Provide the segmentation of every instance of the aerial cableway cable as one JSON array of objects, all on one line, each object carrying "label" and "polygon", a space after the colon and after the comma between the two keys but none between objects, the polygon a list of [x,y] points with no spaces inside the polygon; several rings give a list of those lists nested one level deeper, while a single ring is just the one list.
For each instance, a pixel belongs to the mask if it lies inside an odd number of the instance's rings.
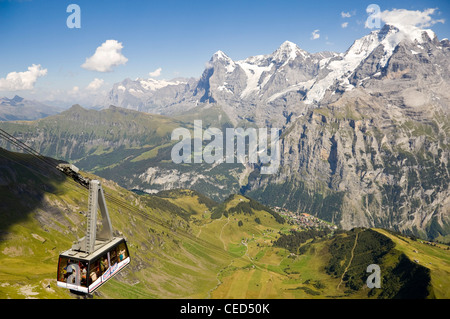
[{"label": "aerial cableway cable", "polygon": [[49,159],[29,146],[7,132],[2,129],[0,129],[0,136],[2,136],[8,141],[18,147],[22,149],[28,153],[32,155],[41,161],[48,164],[50,166],[54,168],[54,162],[53,162]]},{"label": "aerial cableway cable", "polygon": [[[24,151],[22,154],[31,155],[25,157],[21,156],[17,153],[13,152],[9,152],[8,157],[0,152],[0,156],[8,160],[12,161],[21,166],[22,166],[31,171],[48,179],[48,173],[56,173],[60,176],[63,175],[59,170],[55,170],[55,162],[52,162],[47,158],[37,152],[19,140],[9,137],[11,136],[0,128],[0,137],[2,137],[16,147]],[[85,191],[85,187],[83,187],[79,184],[69,179],[67,180],[73,183],[68,184],[74,187],[76,192],[82,194],[81,190]],[[37,161],[31,159],[33,158],[39,159]]]},{"label": "aerial cableway cable", "polygon": [[[103,191],[100,181],[87,178],[79,174],[79,169],[71,164],[62,164],[61,161],[46,157],[2,129],[0,129],[0,136],[13,146],[25,152],[31,156],[23,156],[11,151],[8,157],[0,151],[0,156],[12,161],[48,179],[48,174],[57,172],[72,178],[64,179],[79,190],[81,188],[88,189],[89,195],[89,208],[87,212],[87,226],[86,236],[80,239],[68,250],[59,255],[57,271],[57,283],[58,287],[66,288],[75,293],[90,294],[129,264],[130,260],[126,239],[122,237],[114,237],[106,204],[106,199],[120,208],[140,216],[146,220],[164,227],[170,227],[170,222],[159,219],[121,199],[115,197]],[[213,244],[205,240],[198,238],[191,233],[177,227],[174,231],[177,236],[183,236],[198,243],[203,243],[205,247],[216,248]],[[97,208],[101,211],[102,222],[101,235],[97,237]],[[98,265],[99,259],[108,260],[105,267],[100,271]],[[82,277],[83,271],[91,275]],[[219,254],[229,256],[225,251]],[[38,161],[32,161],[33,157]],[[92,202],[90,198],[96,198]],[[80,280],[80,276],[85,279]]]},{"label": "aerial cableway cable", "polygon": [[[2,137],[7,141],[16,147],[22,150],[27,154],[33,157],[39,161],[34,161],[29,157],[23,157],[19,156],[13,152],[10,153],[9,156],[16,159],[22,163],[15,161],[17,163],[21,165],[28,164],[26,167],[41,175],[45,176],[44,172],[45,173],[56,173],[59,175],[63,175],[60,170],[55,169],[55,165],[59,160],[52,160],[36,151],[24,143],[8,133],[1,129],[0,130],[0,137]],[[42,170],[38,172],[31,167],[36,167]],[[82,186],[75,182],[72,184],[78,186],[78,188]]]},{"label": "aerial cableway cable", "polygon": [[[51,161],[47,158],[27,145],[8,133],[1,129],[0,130],[0,135],[2,136],[10,142],[28,153],[41,161],[45,164],[47,164],[50,169],[56,172],[60,173],[62,172],[55,168],[55,163]],[[118,206],[125,210],[129,210],[133,212],[162,226],[168,226],[165,222],[155,218],[132,205],[105,192],[106,198]],[[88,188],[70,179],[67,180],[72,184],[81,187]],[[191,235],[193,234],[187,233],[185,233]]]},{"label": "aerial cableway cable", "polygon": [[[53,161],[48,158],[13,136],[2,129],[0,129],[0,137],[3,137],[7,141],[40,161],[40,165],[28,159],[20,159],[31,165],[37,166],[44,171],[56,172],[59,174],[65,174],[56,168],[57,161]],[[126,211],[127,210],[136,214],[137,214],[147,220],[164,227],[168,227],[168,223],[155,217],[123,200],[113,196],[105,191],[105,197],[112,203]],[[181,229],[177,229],[178,232],[193,240],[206,244],[207,246],[216,247],[215,245],[210,242],[197,237],[187,231]],[[79,189],[87,189],[89,188],[70,178],[66,180],[72,185]],[[39,173],[44,176],[43,172]]]}]

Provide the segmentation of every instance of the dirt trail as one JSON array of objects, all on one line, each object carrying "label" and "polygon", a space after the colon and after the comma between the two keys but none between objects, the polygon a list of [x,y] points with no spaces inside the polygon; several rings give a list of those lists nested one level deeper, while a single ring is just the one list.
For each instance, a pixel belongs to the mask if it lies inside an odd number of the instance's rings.
[{"label": "dirt trail", "polygon": [[338,290],[343,281],[343,279],[346,273],[352,262],[354,255],[354,251],[356,247],[359,234],[358,232],[356,235],[354,244],[351,252],[351,256],[350,260],[341,277],[340,283],[338,284],[337,288]]},{"label": "dirt trail", "polygon": [[219,237],[223,244],[224,250],[227,251],[227,248],[225,243],[223,239],[222,238],[223,229],[224,229],[226,225],[230,222],[230,218],[229,216],[227,222],[223,225],[221,230],[220,235]]}]

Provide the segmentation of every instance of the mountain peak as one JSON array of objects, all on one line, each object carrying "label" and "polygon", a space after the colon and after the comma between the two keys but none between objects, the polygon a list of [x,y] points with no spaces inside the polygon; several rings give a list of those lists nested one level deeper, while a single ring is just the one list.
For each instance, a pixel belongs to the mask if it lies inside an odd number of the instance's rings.
[{"label": "mountain peak", "polygon": [[296,51],[300,51],[300,48],[294,43],[290,41],[286,41],[281,44],[281,46],[274,52],[277,53],[295,54],[298,52]]},{"label": "mountain peak", "polygon": [[294,43],[290,41],[287,40],[281,44],[280,49],[289,50],[294,50],[298,49],[298,46]]},{"label": "mountain peak", "polygon": [[14,102],[18,103],[23,101],[25,99],[17,95],[16,95],[10,100],[13,102]]},{"label": "mountain peak", "polygon": [[23,102],[25,99],[17,95],[16,95],[11,99],[10,99],[6,97],[0,98],[0,102],[2,105],[6,105],[15,106]]},{"label": "mountain peak", "polygon": [[75,104],[71,106],[67,111],[68,112],[84,111],[85,110],[82,106],[78,104]]},{"label": "mountain peak", "polygon": [[379,38],[387,35],[390,33],[395,33],[400,31],[399,28],[392,24],[385,24],[378,32]]},{"label": "mountain peak", "polygon": [[399,33],[400,37],[396,34],[396,38],[401,39],[407,39],[412,42],[416,41],[419,43],[428,42],[426,41],[433,40],[437,35],[430,29],[422,29],[416,26],[408,25],[397,23],[386,23],[383,27],[379,32],[379,34],[384,36],[390,34],[388,33],[394,34]]},{"label": "mountain peak", "polygon": [[212,59],[213,60],[224,60],[229,61],[232,59],[226,55],[223,51],[219,50],[213,54]]},{"label": "mountain peak", "polygon": [[286,41],[281,44],[281,46],[271,55],[273,55],[273,59],[278,62],[283,62],[287,63],[289,61],[293,60],[299,55],[305,56],[306,52],[302,50],[294,43],[290,41]]}]

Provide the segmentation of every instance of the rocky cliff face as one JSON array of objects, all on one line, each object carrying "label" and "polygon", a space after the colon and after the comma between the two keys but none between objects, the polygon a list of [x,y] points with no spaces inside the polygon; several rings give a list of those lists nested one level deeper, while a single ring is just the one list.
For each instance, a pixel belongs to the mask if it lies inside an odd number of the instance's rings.
[{"label": "rocky cliff face", "polygon": [[339,223],[346,228],[358,226],[380,226],[427,236],[433,238],[448,234],[450,229],[449,152],[450,87],[449,74],[450,53],[447,40],[439,41],[423,32],[421,41],[400,41],[384,64],[380,62],[386,52],[384,45],[376,47],[347,78],[346,88],[338,82],[324,94],[321,104],[299,119],[284,133],[281,168],[277,175],[264,178],[256,178],[251,182],[250,193],[262,200],[270,198],[279,204],[295,210],[312,212],[322,217]]},{"label": "rocky cliff face", "polygon": [[340,224],[347,229],[357,226],[375,226],[384,227],[436,236],[448,233],[450,212],[449,189],[449,173],[448,122],[448,115],[438,111],[433,115],[434,119],[412,120],[400,122],[401,118],[398,113],[391,117],[381,110],[367,105],[375,105],[371,96],[355,91],[352,97],[324,108],[315,109],[297,121],[283,139],[281,170],[277,175],[252,181],[251,194],[263,201],[275,201],[277,205],[284,206],[296,211],[305,211]]}]

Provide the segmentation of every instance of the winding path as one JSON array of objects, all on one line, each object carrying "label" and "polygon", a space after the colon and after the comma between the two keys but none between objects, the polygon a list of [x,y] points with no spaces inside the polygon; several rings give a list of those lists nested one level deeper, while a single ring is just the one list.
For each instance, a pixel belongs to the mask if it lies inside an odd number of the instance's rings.
[{"label": "winding path", "polygon": [[356,235],[354,244],[351,252],[351,256],[350,260],[341,277],[340,283],[338,284],[337,288],[338,290],[343,281],[343,279],[346,273],[352,262],[354,255],[354,251],[356,247],[359,234],[359,231]]},{"label": "winding path", "polygon": [[[219,279],[222,271],[227,268],[231,266],[234,261],[234,259],[232,259],[229,264],[229,265],[219,270],[216,277],[217,281],[217,285],[208,291],[208,293],[207,298],[210,299],[211,297],[212,292],[218,288],[222,283],[223,282]],[[226,223],[222,226],[221,231],[219,237],[222,242],[223,246],[225,251],[227,251],[226,245],[223,239],[222,238],[222,234],[224,227],[230,222],[230,218],[228,215],[228,219]]]},{"label": "winding path", "polygon": [[226,225],[230,222],[230,218],[228,215],[228,219],[226,223],[222,226],[221,230],[220,235],[219,237],[223,244],[224,250],[227,251],[227,248],[225,243],[223,239],[222,238],[223,229],[224,229]]}]

